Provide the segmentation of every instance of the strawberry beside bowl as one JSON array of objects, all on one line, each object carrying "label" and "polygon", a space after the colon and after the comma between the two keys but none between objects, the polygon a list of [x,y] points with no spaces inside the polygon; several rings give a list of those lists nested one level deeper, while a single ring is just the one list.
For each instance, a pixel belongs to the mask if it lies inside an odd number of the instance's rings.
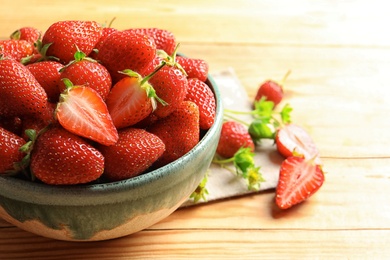
[{"label": "strawberry beside bowl", "polygon": [[72,186],[53,186],[11,177],[0,176],[0,217],[24,230],[46,237],[60,240],[75,241],[93,241],[113,239],[134,233],[149,227],[165,218],[173,212],[188,198],[202,179],[210,164],[215,152],[219,138],[223,119],[222,104],[219,90],[210,76],[206,82],[214,91],[216,102],[216,115],[214,124],[203,136],[198,144],[189,152],[180,158],[162,167],[144,174],[126,180],[101,184],[95,184]]}]

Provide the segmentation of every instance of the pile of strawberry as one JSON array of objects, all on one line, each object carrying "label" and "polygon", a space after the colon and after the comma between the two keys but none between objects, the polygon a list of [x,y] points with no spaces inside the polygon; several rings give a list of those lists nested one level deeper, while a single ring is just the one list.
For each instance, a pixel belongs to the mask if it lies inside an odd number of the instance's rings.
[{"label": "pile of strawberry", "polygon": [[214,124],[215,110],[214,94],[207,84],[208,65],[203,59],[175,56],[178,46],[172,33],[164,29],[150,28],[120,30],[103,26],[93,21],[60,21],[53,24],[43,33],[33,27],[24,27],[12,34],[10,39],[0,41],[0,174],[6,174],[32,177],[44,183],[54,185],[68,185],[128,179],[176,160],[194,147],[199,141],[203,133]]}]

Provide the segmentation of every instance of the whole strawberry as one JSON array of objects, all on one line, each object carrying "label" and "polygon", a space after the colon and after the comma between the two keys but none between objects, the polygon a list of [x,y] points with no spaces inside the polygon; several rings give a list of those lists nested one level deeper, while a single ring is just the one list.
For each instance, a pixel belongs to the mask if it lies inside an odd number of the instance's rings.
[{"label": "whole strawberry", "polygon": [[133,31],[135,32],[144,34],[150,37],[154,40],[157,49],[165,51],[168,55],[172,55],[173,54],[176,47],[176,42],[175,37],[173,33],[167,30],[158,28],[130,28],[132,29],[128,29],[128,31]]},{"label": "whole strawberry", "polygon": [[116,181],[130,178],[140,174],[146,170],[162,155],[165,150],[165,146],[162,140],[155,135],[150,133],[145,130],[136,128],[129,127],[119,131],[119,139],[117,143],[111,146],[98,146],[105,159],[105,170],[103,176],[110,180]]},{"label": "whole strawberry", "polygon": [[241,148],[246,147],[244,148],[249,148],[253,153],[254,149],[254,143],[246,127],[236,121],[227,121],[223,123],[220,137],[216,152],[221,156],[225,158],[229,158],[233,157],[236,152]]},{"label": "whole strawberry", "polygon": [[14,164],[21,161],[24,156],[24,154],[18,150],[26,143],[21,137],[20,137],[13,133],[8,131],[1,127],[0,128],[0,174],[10,173],[17,170]]},{"label": "whole strawberry", "polygon": [[67,21],[59,21],[53,24],[47,29],[42,38],[42,45],[51,44],[46,53],[49,56],[53,56],[59,58],[63,63],[67,63],[73,60],[74,54],[78,49],[83,52],[88,56],[93,50],[101,35],[102,28],[100,24],[94,21],[69,20]]},{"label": "whole strawberry", "polygon": [[45,183],[53,185],[69,185],[87,183],[96,180],[102,175],[104,168],[104,157],[99,151],[83,139],[71,133],[60,127],[54,127],[49,129],[38,137],[32,151],[30,169],[33,176]]},{"label": "whole strawberry", "polygon": [[96,59],[104,65],[111,74],[113,83],[117,82],[126,75],[121,74],[120,72],[128,69],[139,73],[144,70],[155,57],[156,55],[156,46],[153,39],[143,34],[131,31],[119,31],[109,34],[101,45]]},{"label": "whole strawberry", "polygon": [[59,87],[61,74],[60,71],[64,66],[64,65],[56,61],[43,61],[39,62],[33,63],[26,66],[40,84],[44,89],[47,94],[49,102],[58,102],[59,97],[60,93]]},{"label": "whole strawberry", "polygon": [[[157,103],[157,107],[153,113],[160,118],[166,117],[175,110],[184,100],[187,94],[188,88],[188,81],[186,77],[180,69],[173,65],[169,64],[165,66],[149,79],[149,83],[152,85],[155,90],[158,97],[164,101],[164,103]],[[148,74],[152,72],[155,68],[157,66],[163,62],[163,59],[156,57],[150,65],[146,69],[142,74]]]},{"label": "whole strawberry", "polygon": [[20,28],[19,29],[13,32],[10,36],[11,39],[16,40],[24,40],[34,44],[39,40],[41,39],[42,34],[40,30],[34,27],[28,26]]},{"label": "whole strawberry", "polygon": [[158,167],[165,165],[179,158],[191,150],[199,141],[200,136],[199,123],[199,110],[196,104],[190,101],[183,101],[176,110],[166,117],[160,119],[147,129],[150,132],[156,135],[163,140],[166,149],[162,156],[157,161],[154,165]]},{"label": "whole strawberry", "polygon": [[204,130],[208,129],[213,125],[215,116],[216,106],[214,94],[208,85],[202,81],[196,78],[188,79],[188,89],[187,94],[185,100],[191,101],[195,103],[199,107],[200,119],[200,128]]},{"label": "whole strawberry", "polygon": [[0,58],[0,116],[32,116],[38,118],[46,117],[49,105],[47,95],[45,91],[29,70],[23,65],[14,59]]},{"label": "whole strawberry", "polygon": [[74,85],[77,85],[89,87],[95,90],[99,93],[103,100],[106,99],[111,88],[112,82],[110,74],[106,68],[102,65],[91,58],[87,58],[83,52],[78,51],[75,55],[75,59],[61,70],[60,77],[61,80],[58,83],[58,88],[61,93],[67,88],[63,80],[66,79],[70,80]]},{"label": "whole strawberry", "polygon": [[176,58],[176,62],[178,62],[183,68],[186,72],[188,76],[188,78],[196,78],[204,82],[207,80],[208,75],[209,67],[208,63],[204,60],[202,59],[198,59],[187,57],[181,56],[177,56]]},{"label": "whole strawberry", "polygon": [[0,40],[0,56],[1,56],[14,59],[19,62],[24,58],[25,58],[32,55],[33,54],[35,49],[33,44],[27,41],[23,40]]}]

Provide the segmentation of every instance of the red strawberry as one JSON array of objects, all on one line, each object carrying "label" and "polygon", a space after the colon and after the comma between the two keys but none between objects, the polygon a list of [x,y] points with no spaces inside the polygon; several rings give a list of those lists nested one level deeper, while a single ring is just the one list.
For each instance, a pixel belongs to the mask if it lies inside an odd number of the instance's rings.
[{"label": "red strawberry", "polygon": [[88,55],[92,52],[96,44],[99,40],[101,36],[101,32],[102,28],[100,24],[94,21],[86,21],[72,20],[70,21],[60,21],[51,25],[44,34],[42,40],[42,44],[44,45],[52,43],[46,53],[49,56],[53,56],[59,58],[63,63],[67,63],[74,59],[74,54],[78,49]]},{"label": "red strawberry", "polygon": [[0,128],[0,174],[3,174],[17,170],[14,166],[14,164],[22,160],[24,156],[24,154],[18,150],[26,143],[21,137],[20,137],[13,133],[8,131],[1,127]]},{"label": "red strawberry", "polygon": [[29,141],[30,137],[26,134],[26,130],[30,129],[35,130],[36,133],[38,133],[43,129],[55,121],[54,118],[54,113],[56,105],[55,103],[49,103],[48,108],[47,106],[46,116],[42,116],[41,118],[31,117],[27,117],[23,118],[22,125],[22,132],[21,136],[24,140]]},{"label": "red strawberry", "polygon": [[[157,96],[166,103],[158,103],[154,114],[161,118],[168,116],[172,112],[178,107],[185,98],[187,94],[188,86],[188,81],[186,77],[179,68],[178,69],[176,66],[168,65],[159,70],[155,75],[149,79],[150,84],[152,85],[156,92]],[[157,65],[161,63],[164,60],[156,56],[156,58],[142,74],[148,74],[152,72]]]},{"label": "red strawberry", "polygon": [[59,89],[60,77],[60,70],[65,66],[60,63],[55,61],[43,61],[41,62],[33,63],[26,66],[40,84],[44,89],[47,94],[48,98],[50,102],[57,102],[59,98],[60,93]]},{"label": "red strawberry", "polygon": [[292,206],[302,202],[315,193],[322,185],[324,181],[324,174],[320,166],[313,163],[313,161],[306,161],[303,157],[291,156],[284,160],[280,169],[279,180],[276,189],[276,203],[279,208],[284,209],[290,208]]},{"label": "red strawberry", "polygon": [[322,164],[319,156],[319,151],[310,135],[306,131],[306,130],[299,126],[291,123],[277,130],[275,138],[276,146],[278,151],[286,158],[295,154],[302,155],[308,160],[314,157],[317,164]]},{"label": "red strawberry", "polygon": [[112,145],[116,143],[118,139],[118,134],[107,108],[107,107],[101,96],[94,90],[92,88],[79,86],[74,86],[66,89],[64,93],[60,95],[60,100],[56,109],[56,117],[59,123],[67,130],[75,134],[92,140],[104,145]]},{"label": "red strawberry", "polygon": [[244,147],[249,148],[253,153],[254,149],[254,143],[249,134],[248,130],[241,124],[235,121],[227,121],[223,123],[220,137],[216,152],[221,156],[226,158],[230,158],[234,156],[234,155],[240,148]]},{"label": "red strawberry", "polygon": [[60,127],[55,127],[49,129],[38,137],[32,151],[30,168],[33,175],[38,179],[45,183],[55,185],[66,185],[86,183],[96,180],[102,175],[104,168],[104,157],[99,151],[83,139],[71,133]]},{"label": "red strawberry", "polygon": [[131,31],[118,31],[107,36],[100,48],[96,59],[98,60],[107,68],[111,75],[114,83],[118,82],[120,79],[126,77],[119,72],[128,69],[137,72],[143,71],[156,56],[156,46],[152,38],[142,34]]},{"label": "red strawberry", "polygon": [[155,99],[161,100],[157,97],[155,91],[148,81],[164,65],[162,64],[156,68],[153,72],[144,78],[136,72],[130,70],[126,71],[127,77],[123,78],[113,86],[107,98],[106,103],[114,125],[118,129],[131,126],[141,121],[150,115],[156,105]]},{"label": "red strawberry", "polygon": [[196,78],[188,79],[188,89],[187,94],[185,99],[194,102],[199,107],[200,119],[200,128],[204,130],[208,129],[212,126],[214,122],[216,106],[215,101],[214,94],[208,85],[202,81]]},{"label": "red strawberry", "polygon": [[34,116],[38,118],[47,117],[47,109],[49,104],[47,100],[47,95],[45,91],[29,70],[25,66],[13,59],[0,59],[0,116]]},{"label": "red strawberry", "polygon": [[199,109],[195,103],[188,101],[183,101],[177,109],[168,116],[160,119],[146,130],[156,135],[164,142],[166,150],[154,165],[158,167],[165,165],[179,158],[191,150],[199,141],[200,136],[199,123]]},{"label": "red strawberry", "polygon": [[162,140],[155,135],[141,129],[130,127],[119,131],[119,139],[117,143],[111,146],[99,146],[99,149],[102,153],[105,159],[105,170],[103,175],[110,180],[114,180],[114,181],[126,179],[139,175],[146,170],[162,155],[165,150],[165,146]]},{"label": "red strawberry", "polygon": [[108,27],[103,27],[101,36],[99,40],[96,44],[94,48],[93,52],[90,53],[90,57],[94,59],[98,58],[97,57],[97,55],[100,49],[103,44],[103,42],[109,35],[118,31],[116,28]]},{"label": "red strawberry", "polygon": [[33,54],[34,52],[34,48],[33,44],[27,41],[23,40],[0,40],[0,54],[4,57],[6,57],[14,59],[19,62],[24,58],[29,56]]},{"label": "red strawberry", "polygon": [[40,30],[36,28],[28,26],[27,27],[23,27],[15,31],[11,34],[10,38],[14,40],[25,40],[33,44],[40,40],[42,34]]},{"label": "red strawberry", "polygon": [[176,58],[176,62],[178,62],[183,68],[186,71],[188,78],[196,78],[204,82],[207,80],[209,68],[208,64],[205,60],[201,59],[197,59],[186,57],[181,56],[177,56]]},{"label": "red strawberry", "polygon": [[257,91],[254,101],[258,101],[262,98],[266,98],[265,99],[273,102],[275,107],[281,102],[284,96],[283,85],[289,75],[291,71],[288,71],[280,83],[277,82],[272,80],[268,80],[261,84],[258,90]]},{"label": "red strawberry", "polygon": [[105,67],[94,60],[90,58],[85,57],[85,54],[81,52],[77,52],[75,55],[75,60],[73,61],[62,69],[60,77],[61,79],[58,86],[60,92],[63,92],[66,88],[66,86],[62,79],[67,79],[71,81],[75,85],[86,86],[91,88],[97,91],[105,101],[111,88],[112,83],[110,74]]},{"label": "red strawberry", "polygon": [[5,129],[19,136],[21,136],[22,132],[22,119],[19,117],[1,117],[0,115],[0,127]]},{"label": "red strawberry", "polygon": [[144,34],[150,37],[154,40],[157,49],[165,51],[168,55],[172,55],[173,54],[177,44],[176,43],[175,37],[173,33],[167,30],[162,29],[158,28],[132,28],[127,30],[128,31],[133,31],[135,32]]}]

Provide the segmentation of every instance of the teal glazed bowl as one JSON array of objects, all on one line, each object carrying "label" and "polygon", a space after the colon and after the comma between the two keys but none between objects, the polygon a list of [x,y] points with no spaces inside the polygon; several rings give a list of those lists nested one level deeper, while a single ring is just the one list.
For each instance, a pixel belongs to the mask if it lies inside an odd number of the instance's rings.
[{"label": "teal glazed bowl", "polygon": [[0,176],[0,217],[12,224],[24,230],[46,237],[60,240],[73,241],[95,241],[113,239],[134,233],[149,227],[170,215],[188,198],[200,182],[211,163],[219,140],[223,117],[222,103],[220,93],[213,79],[209,77],[207,83],[214,90],[217,106],[215,123],[205,134],[197,145],[189,152],[177,160],[165,166],[136,177],[127,180],[109,183],[78,186],[57,187],[10,177]]}]

